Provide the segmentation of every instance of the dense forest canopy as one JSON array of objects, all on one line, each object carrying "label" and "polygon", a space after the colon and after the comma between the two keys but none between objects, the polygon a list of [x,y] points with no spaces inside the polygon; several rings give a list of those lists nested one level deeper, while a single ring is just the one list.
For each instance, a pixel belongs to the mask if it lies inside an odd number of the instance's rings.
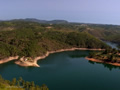
[{"label": "dense forest canopy", "polygon": [[93,52],[89,54],[88,58],[92,58],[97,60],[95,61],[99,61],[99,60],[105,63],[110,63],[108,62],[113,63],[117,63],[116,67],[117,66],[120,66],[119,63],[120,65],[120,50],[116,50],[115,48],[111,49],[106,49],[105,51],[99,52]]},{"label": "dense forest canopy", "polygon": [[47,51],[51,51],[61,49],[76,47],[79,48],[100,48],[104,49],[105,48],[110,48],[100,40],[94,37],[87,32],[86,31],[82,31],[77,28],[80,27],[73,24],[41,24],[36,22],[20,21],[14,20],[12,21],[6,21],[0,22],[0,58],[4,58],[6,57],[20,55],[18,56],[34,57],[42,55],[46,53]]}]

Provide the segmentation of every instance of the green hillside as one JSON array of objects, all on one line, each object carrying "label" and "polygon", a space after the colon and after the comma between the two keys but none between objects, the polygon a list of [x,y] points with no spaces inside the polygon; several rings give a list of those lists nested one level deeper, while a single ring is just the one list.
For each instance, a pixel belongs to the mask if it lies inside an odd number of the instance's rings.
[{"label": "green hillside", "polygon": [[5,22],[0,22],[0,57],[1,59],[6,57],[20,55],[18,56],[34,57],[39,56],[44,54],[48,51],[51,51],[61,49],[76,47],[81,48],[103,48],[109,48],[108,46],[98,39],[86,32],[80,32],[76,29],[73,28],[75,28],[73,24],[68,25],[68,24],[63,25],[61,24],[55,25],[57,24],[52,25],[48,24],[41,24],[33,22],[17,21],[3,21]]},{"label": "green hillside", "polygon": [[78,26],[78,30],[81,32],[87,32],[92,35],[100,39],[107,41],[115,42],[116,43],[120,43],[120,26],[118,25],[106,25],[92,24],[83,24],[85,25],[80,25]]}]

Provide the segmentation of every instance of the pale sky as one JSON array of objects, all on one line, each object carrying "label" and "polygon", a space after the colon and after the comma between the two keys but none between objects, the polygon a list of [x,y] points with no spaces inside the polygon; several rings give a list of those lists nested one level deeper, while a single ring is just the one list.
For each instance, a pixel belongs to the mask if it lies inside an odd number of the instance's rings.
[{"label": "pale sky", "polygon": [[27,18],[35,18],[43,20],[51,20],[58,19],[67,20],[72,22],[76,22],[93,23],[110,24],[116,24],[120,25],[120,0],[0,0],[0,20],[14,19]]}]

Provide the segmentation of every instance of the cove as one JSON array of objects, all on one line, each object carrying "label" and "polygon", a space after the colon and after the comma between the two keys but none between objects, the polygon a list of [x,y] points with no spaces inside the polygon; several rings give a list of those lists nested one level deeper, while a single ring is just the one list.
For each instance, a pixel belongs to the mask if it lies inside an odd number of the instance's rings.
[{"label": "cove", "polygon": [[30,67],[27,68],[21,67],[13,63],[13,61],[11,62],[0,65],[0,74],[6,79],[10,80],[15,77],[17,78],[21,76],[24,79],[28,81],[33,81],[37,84],[41,85],[42,84],[46,84],[49,88],[51,90],[116,90],[120,89],[119,85],[120,81],[120,77],[119,79],[120,73],[120,69],[119,67],[111,66],[113,65],[102,64],[91,62],[85,59],[84,57],[88,55],[91,51],[87,51],[73,51],[57,53],[49,55],[48,57],[42,60],[38,61],[39,65],[41,66],[40,68]]},{"label": "cove", "polygon": [[75,51],[67,51],[58,53],[50,54],[49,56],[42,60],[39,60],[38,63],[41,67],[40,68],[32,67],[24,68],[26,67],[21,67],[15,64],[14,63],[13,61],[0,65],[0,74],[6,79],[11,80],[16,77],[17,78],[22,77],[24,80],[29,81],[34,81],[36,85],[37,84],[39,85],[46,84],[50,90],[120,90],[119,84],[120,82],[120,67],[118,67],[106,64],[97,63],[86,60],[85,58],[90,52],[94,52],[92,51],[84,50],[86,51],[81,50],[77,50]]}]

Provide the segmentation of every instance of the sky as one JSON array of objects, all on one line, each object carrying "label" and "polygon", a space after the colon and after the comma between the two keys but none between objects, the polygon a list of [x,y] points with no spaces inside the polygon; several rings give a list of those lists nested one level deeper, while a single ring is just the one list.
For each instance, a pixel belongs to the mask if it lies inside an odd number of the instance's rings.
[{"label": "sky", "polygon": [[105,24],[115,24],[120,25],[120,0],[0,0],[0,20],[20,19],[29,18],[34,18],[44,20],[55,20],[53,19],[66,20],[72,22],[92,23]]}]

